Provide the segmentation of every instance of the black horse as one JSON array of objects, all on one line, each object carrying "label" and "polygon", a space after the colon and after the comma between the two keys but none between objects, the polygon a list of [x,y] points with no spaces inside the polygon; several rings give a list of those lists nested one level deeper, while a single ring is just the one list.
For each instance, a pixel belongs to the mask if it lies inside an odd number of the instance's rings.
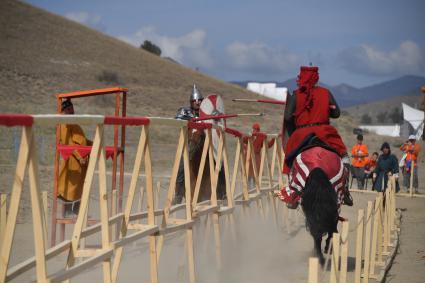
[{"label": "black horse", "polygon": [[315,168],[310,173],[307,179],[303,190],[303,194],[301,204],[303,210],[306,218],[306,226],[313,238],[315,251],[321,265],[325,264],[325,260],[322,251],[321,244],[323,235],[327,233],[328,236],[326,240],[325,252],[328,252],[331,238],[335,231],[336,234],[339,215],[337,199],[337,195],[328,178],[324,171],[320,168]]}]

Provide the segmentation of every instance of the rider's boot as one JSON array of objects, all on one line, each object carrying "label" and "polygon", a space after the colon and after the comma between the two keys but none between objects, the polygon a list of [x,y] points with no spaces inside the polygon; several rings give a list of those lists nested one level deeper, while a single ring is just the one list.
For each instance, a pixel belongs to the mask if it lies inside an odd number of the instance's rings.
[{"label": "rider's boot", "polygon": [[[343,203],[348,206],[353,206],[353,199],[349,191],[349,174],[347,174],[347,175],[344,188],[344,192]],[[342,161],[345,168],[347,168],[348,172],[350,172],[350,161],[348,155],[346,155],[342,157]]]}]

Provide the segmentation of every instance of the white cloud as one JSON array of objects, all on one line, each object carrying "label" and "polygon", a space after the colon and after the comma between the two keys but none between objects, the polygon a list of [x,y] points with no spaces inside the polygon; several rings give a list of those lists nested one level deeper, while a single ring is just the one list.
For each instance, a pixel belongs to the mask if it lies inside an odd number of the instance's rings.
[{"label": "white cloud", "polygon": [[209,68],[213,66],[213,61],[208,49],[206,41],[207,35],[205,31],[201,29],[196,29],[182,36],[174,37],[159,34],[153,26],[148,26],[142,28],[133,35],[129,36],[120,36],[121,39],[137,47],[141,45],[144,40],[148,40],[161,48],[162,52],[161,56],[170,57],[183,64],[195,67],[202,67]]},{"label": "white cloud", "polygon": [[425,61],[424,52],[414,41],[403,41],[397,49],[390,51],[383,51],[369,45],[365,44],[343,50],[339,55],[339,59],[343,67],[349,71],[356,73],[381,76],[395,75],[416,74],[425,71]]},{"label": "white cloud", "polygon": [[65,14],[65,17],[71,20],[87,26],[91,27],[100,31],[104,31],[106,27],[102,24],[100,15],[93,14],[83,11],[79,11],[81,12],[72,12]]},{"label": "white cloud", "polygon": [[227,63],[230,67],[234,69],[252,72],[264,72],[268,73],[293,71],[292,70],[300,65],[301,60],[299,56],[289,51],[285,48],[272,48],[262,43],[251,43],[247,44],[239,42],[235,42],[226,47],[226,54],[228,58]]}]

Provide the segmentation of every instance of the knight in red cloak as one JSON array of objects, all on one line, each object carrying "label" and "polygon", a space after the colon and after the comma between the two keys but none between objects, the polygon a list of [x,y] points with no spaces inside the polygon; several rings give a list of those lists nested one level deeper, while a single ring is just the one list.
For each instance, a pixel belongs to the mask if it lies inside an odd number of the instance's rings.
[{"label": "knight in red cloak", "polygon": [[[344,163],[349,161],[347,153],[347,149],[336,129],[330,123],[330,118],[338,118],[340,115],[340,109],[333,96],[328,89],[316,85],[319,79],[318,67],[306,66],[301,66],[299,75],[297,81],[298,89],[294,91],[293,95],[288,95],[286,105],[284,116],[284,128],[289,136],[285,149],[286,156],[293,156],[300,152],[301,146],[306,139],[313,134],[336,152],[342,159]],[[347,205],[352,205],[352,199],[346,187],[343,202]],[[290,174],[290,162],[285,158],[283,173]]]}]

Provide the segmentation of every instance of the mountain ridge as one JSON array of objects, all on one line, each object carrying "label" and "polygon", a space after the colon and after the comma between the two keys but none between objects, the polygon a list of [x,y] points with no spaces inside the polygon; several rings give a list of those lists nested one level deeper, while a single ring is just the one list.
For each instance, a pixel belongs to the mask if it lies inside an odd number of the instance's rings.
[{"label": "mountain ridge", "polygon": [[[364,87],[358,88],[346,83],[342,83],[335,86],[319,82],[320,85],[329,89],[337,100],[341,107],[350,107],[388,99],[392,97],[403,96],[413,96],[422,94],[420,88],[425,85],[425,77],[413,75],[406,75],[398,78],[374,84]],[[282,82],[270,81],[269,82],[277,84],[277,87],[287,87],[291,92],[297,88],[295,77]],[[240,81],[236,82],[231,82],[246,88],[247,83],[252,81]]]}]

